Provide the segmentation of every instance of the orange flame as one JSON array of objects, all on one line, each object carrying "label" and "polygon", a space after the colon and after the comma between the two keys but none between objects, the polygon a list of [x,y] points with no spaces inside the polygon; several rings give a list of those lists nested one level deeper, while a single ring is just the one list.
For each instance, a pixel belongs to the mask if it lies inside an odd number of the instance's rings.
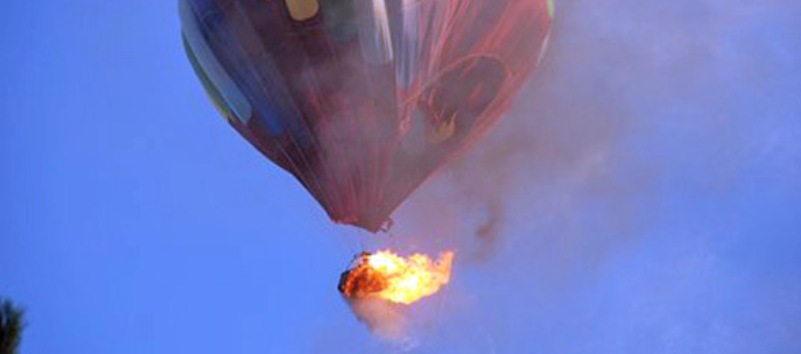
[{"label": "orange flame", "polygon": [[355,266],[341,275],[339,289],[347,298],[361,298],[373,296],[395,303],[410,304],[420,299],[434,294],[443,286],[449,282],[454,253],[450,251],[442,253],[436,263],[423,254],[416,253],[404,258],[388,250],[371,254],[366,252],[359,255]]}]

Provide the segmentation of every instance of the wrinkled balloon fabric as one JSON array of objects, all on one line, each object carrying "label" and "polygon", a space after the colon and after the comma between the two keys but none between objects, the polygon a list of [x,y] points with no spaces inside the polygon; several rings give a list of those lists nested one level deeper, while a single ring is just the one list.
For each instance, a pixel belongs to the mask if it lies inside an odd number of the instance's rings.
[{"label": "wrinkled balloon fabric", "polygon": [[398,205],[441,166],[479,140],[500,117],[541,60],[550,35],[553,7],[551,0],[179,0],[185,48],[194,69],[219,111],[243,137],[273,162],[294,175],[336,222],[357,226],[372,232],[378,232]]}]

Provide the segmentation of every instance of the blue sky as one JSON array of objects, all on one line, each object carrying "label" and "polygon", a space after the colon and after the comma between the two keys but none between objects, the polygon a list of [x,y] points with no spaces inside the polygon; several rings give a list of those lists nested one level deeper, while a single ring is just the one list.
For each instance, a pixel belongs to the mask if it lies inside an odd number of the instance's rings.
[{"label": "blue sky", "polygon": [[[184,56],[174,1],[75,1],[12,2],[0,15],[0,75],[0,294],[12,297],[28,309],[23,353],[201,353],[372,352],[630,353],[798,353],[801,349],[801,82],[797,79],[801,68],[801,7],[791,1],[716,0],[653,2],[618,0],[560,2],[551,50],[542,70],[509,114],[484,143],[418,191],[397,213],[395,236],[376,238],[329,223],[323,211],[296,181],[263,158],[217,116]],[[360,249],[387,245],[430,251],[453,247],[459,252],[452,286],[415,309],[412,349],[375,339],[355,318],[335,290],[338,274]],[[503,220],[490,241],[474,235],[490,203],[502,204]]]}]

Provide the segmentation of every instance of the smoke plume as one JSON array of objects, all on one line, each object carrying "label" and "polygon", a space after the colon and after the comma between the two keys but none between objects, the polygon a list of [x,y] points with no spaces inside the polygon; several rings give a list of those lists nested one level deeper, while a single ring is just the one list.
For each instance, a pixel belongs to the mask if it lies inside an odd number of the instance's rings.
[{"label": "smoke plume", "polygon": [[[447,317],[446,324],[428,332],[427,338],[437,337],[423,352],[443,352],[462,345],[466,352],[568,352],[717,351],[732,352],[731,342],[758,349],[760,343],[786,348],[780,329],[799,322],[790,318],[799,307],[779,293],[792,293],[791,285],[774,283],[758,290],[744,290],[745,284],[770,283],[748,277],[721,259],[719,244],[730,245],[735,234],[743,242],[748,234],[732,228],[741,220],[706,205],[720,206],[742,187],[786,194],[801,176],[798,126],[800,81],[785,78],[801,69],[801,51],[796,20],[801,14],[801,5],[790,1],[699,0],[691,1],[577,0],[558,2],[549,52],[526,89],[520,93],[505,118],[472,150],[433,177],[397,211],[391,237],[370,243],[431,251],[454,248],[460,253],[445,304],[431,316]],[[750,296],[777,299],[768,309],[743,319],[718,303],[753,300]],[[641,270],[623,269],[604,278],[598,273],[631,257],[634,248],[661,259],[630,263]],[[720,300],[705,284],[744,292]],[[682,313],[696,308],[711,320],[705,321]],[[761,336],[741,331],[747,327],[767,328]],[[681,210],[692,210],[702,216],[685,216]],[[770,172],[755,174],[755,165]]]},{"label": "smoke plume", "polygon": [[[801,13],[798,8],[783,1],[758,2],[710,0],[702,1],[678,1],[656,4],[619,0],[600,2],[575,1],[558,3],[553,37],[542,66],[505,117],[481,143],[418,190],[396,215],[396,235],[420,235],[416,241],[422,248],[456,244],[466,257],[480,262],[495,254],[513,225],[517,230],[539,224],[558,229],[556,234],[540,236],[568,240],[584,236],[580,219],[592,207],[594,232],[609,235],[597,252],[637,235],[647,192],[660,187],[661,178],[679,163],[692,170],[704,168],[704,174],[697,176],[703,190],[724,194],[746,162],[737,159],[751,147],[742,145],[753,110],[747,104],[767,104],[778,67],[793,65],[791,52],[759,35],[774,17],[788,19],[782,12]],[[677,148],[675,138],[703,142],[701,151],[687,151]],[[668,161],[672,156],[685,161]],[[703,161],[715,161],[703,167]]]}]

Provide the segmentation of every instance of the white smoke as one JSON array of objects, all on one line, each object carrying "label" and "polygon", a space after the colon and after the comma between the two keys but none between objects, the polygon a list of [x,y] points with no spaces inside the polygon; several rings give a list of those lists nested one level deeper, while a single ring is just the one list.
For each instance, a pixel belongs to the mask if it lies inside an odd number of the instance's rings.
[{"label": "white smoke", "polygon": [[[598,304],[585,290],[598,282],[599,273],[635,247],[650,242],[644,237],[666,218],[661,211],[696,207],[683,199],[670,200],[671,194],[720,200],[732,194],[753,164],[768,165],[765,182],[786,190],[801,178],[801,132],[797,119],[801,114],[801,82],[790,78],[801,70],[801,43],[797,21],[801,16],[801,4],[789,1],[699,0],[691,1],[578,0],[559,3],[550,50],[530,86],[517,98],[515,106],[484,142],[413,194],[396,214],[396,226],[388,243],[432,251],[453,247],[460,251],[444,315],[450,318],[437,333],[465,333],[465,343],[493,343],[473,346],[472,352],[570,352],[625,351],[638,341],[649,343],[659,352],[676,348],[722,348],[725,341],[738,337],[776,346],[774,331],[758,338],[742,334],[736,323],[719,322],[714,325],[653,311],[635,301],[624,292],[605,300],[616,304],[626,298],[632,309],[618,310],[632,322],[644,323],[660,333],[656,339],[600,315],[609,309],[566,308],[567,304]],[[732,277],[701,248],[688,250],[674,261],[695,264],[698,268],[684,276],[714,279]],[[647,295],[674,306],[695,306],[698,299],[673,297],[667,290]],[[789,315],[774,311],[739,324],[761,324],[766,317],[787,323]],[[442,338],[433,340],[428,347],[446,346]],[[692,294],[705,288],[700,284],[684,290]],[[790,303],[782,302],[787,313],[798,313]],[[693,333],[684,327],[698,325],[705,331]],[[668,276],[678,288],[691,286]],[[671,273],[670,263],[657,268]],[[628,289],[632,295],[644,289]]]}]

